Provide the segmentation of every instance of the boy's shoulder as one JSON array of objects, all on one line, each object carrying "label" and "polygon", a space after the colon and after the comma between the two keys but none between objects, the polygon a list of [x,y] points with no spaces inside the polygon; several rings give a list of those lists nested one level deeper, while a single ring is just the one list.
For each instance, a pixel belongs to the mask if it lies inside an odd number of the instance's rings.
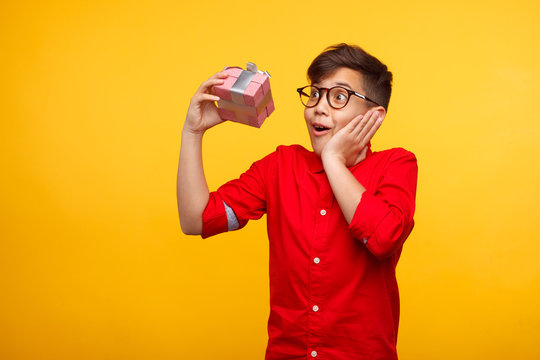
[{"label": "boy's shoulder", "polygon": [[278,152],[286,154],[304,154],[311,153],[311,151],[310,151],[301,145],[296,144],[292,144],[290,145],[278,145],[278,147],[276,147],[276,152]]},{"label": "boy's shoulder", "polygon": [[300,157],[308,156],[311,152],[304,148],[303,146],[295,144],[290,145],[278,145],[274,151],[268,154],[263,158],[256,162],[257,163],[263,162],[268,164],[275,163],[289,162]]},{"label": "boy's shoulder", "polygon": [[372,151],[372,156],[387,158],[396,157],[411,157],[416,158],[415,154],[412,152],[401,147],[397,147],[393,148],[376,151]]},{"label": "boy's shoulder", "polygon": [[396,147],[388,149],[379,151],[372,151],[371,155],[366,159],[364,161],[372,162],[373,166],[380,166],[384,167],[393,166],[398,166],[408,164],[407,166],[412,166],[417,167],[417,160],[416,155],[412,152],[408,150],[401,147]]},{"label": "boy's shoulder", "polygon": [[312,151],[307,149],[301,145],[297,144],[293,144],[289,145],[281,145],[277,147],[275,151],[282,160],[289,161],[296,161],[305,162],[309,165],[315,162],[321,162],[320,158]]},{"label": "boy's shoulder", "polygon": [[272,152],[259,161],[265,163],[266,167],[276,170],[279,168],[289,168],[293,167],[299,169],[307,166],[311,168],[313,164],[320,162],[314,152],[308,150],[302,146],[297,144],[293,144],[291,145],[280,145],[276,147],[275,151]]},{"label": "boy's shoulder", "polygon": [[273,156],[277,158],[284,159],[292,159],[300,157],[312,156],[310,155],[314,153],[301,146],[297,144],[293,144],[289,145],[280,145],[276,147],[275,151],[269,154],[269,156]]}]

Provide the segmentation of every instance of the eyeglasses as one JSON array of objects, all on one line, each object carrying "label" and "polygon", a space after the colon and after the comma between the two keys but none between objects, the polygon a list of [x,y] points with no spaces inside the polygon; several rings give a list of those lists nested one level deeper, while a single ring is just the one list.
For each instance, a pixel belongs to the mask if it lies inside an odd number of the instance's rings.
[{"label": "eyeglasses", "polygon": [[326,89],[326,96],[328,104],[335,109],[340,109],[346,106],[351,96],[355,95],[365,100],[373,103],[379,106],[379,104],[365,96],[352,90],[340,86],[336,86],[331,88],[320,88],[312,85],[308,85],[297,89],[302,103],[305,107],[311,108],[316,106],[319,102],[321,98],[321,93]]}]

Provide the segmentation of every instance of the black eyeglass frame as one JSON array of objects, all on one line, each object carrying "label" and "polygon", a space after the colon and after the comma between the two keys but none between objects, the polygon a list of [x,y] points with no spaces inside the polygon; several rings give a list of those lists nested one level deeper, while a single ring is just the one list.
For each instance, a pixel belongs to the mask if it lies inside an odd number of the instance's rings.
[{"label": "black eyeglass frame", "polygon": [[[355,95],[365,100],[373,103],[379,106],[382,106],[364,95],[350,89],[348,89],[342,86],[335,86],[331,88],[322,88],[312,85],[309,85],[296,89],[299,94],[301,102],[305,107],[310,108],[317,106],[320,101],[321,96],[317,99],[316,103],[310,106],[303,103],[302,98],[302,93],[305,88],[312,87],[318,90],[320,95],[323,90],[326,90],[326,94],[327,102],[332,108],[337,109],[341,109],[345,107],[348,103],[351,97],[351,95]],[[345,90],[348,94],[347,102],[343,106],[339,107],[333,106],[330,100],[329,94],[331,90],[336,88],[340,88]]]}]

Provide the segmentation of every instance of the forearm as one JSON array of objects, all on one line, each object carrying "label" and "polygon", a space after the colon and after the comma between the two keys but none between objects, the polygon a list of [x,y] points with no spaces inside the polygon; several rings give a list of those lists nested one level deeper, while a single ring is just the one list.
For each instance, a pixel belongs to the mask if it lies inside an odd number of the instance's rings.
[{"label": "forearm", "polygon": [[350,224],[353,218],[357,208],[361,200],[363,193],[367,190],[358,181],[348,169],[345,164],[336,159],[328,158],[330,159],[323,159],[323,163],[325,171],[334,195],[338,203],[347,222]]},{"label": "forearm", "polygon": [[203,133],[194,133],[184,129],[182,133],[182,137],[177,179],[177,199],[180,222],[182,230],[185,234],[197,235],[202,233],[202,215],[209,199],[209,190],[204,173],[202,159],[202,141]]}]

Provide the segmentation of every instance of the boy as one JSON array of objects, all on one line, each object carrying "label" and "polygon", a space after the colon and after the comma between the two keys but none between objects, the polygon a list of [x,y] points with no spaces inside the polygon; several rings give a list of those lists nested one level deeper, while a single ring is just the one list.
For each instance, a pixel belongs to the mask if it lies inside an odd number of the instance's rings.
[{"label": "boy", "polygon": [[204,238],[218,233],[243,227],[251,219],[258,219],[266,212],[269,238],[270,310],[266,359],[371,359],[397,359],[396,346],[399,316],[399,298],[395,270],[403,244],[413,228],[417,174],[416,157],[401,147],[374,153],[370,148],[370,141],[386,115],[391,92],[392,75],[381,62],[357,46],[339,44],[328,48],[315,59],[308,69],[310,85],[297,89],[305,109],[304,114],[313,149],[313,153],[298,145],[276,147],[276,151],[256,162],[240,177],[225,184],[216,191],[209,194],[202,166],[202,136],[207,129],[221,122],[214,102],[219,99],[212,94],[212,86],[223,83],[224,74],[218,73],[203,83],[191,100],[182,134],[177,190],[180,221],[185,234],[200,234]]}]

